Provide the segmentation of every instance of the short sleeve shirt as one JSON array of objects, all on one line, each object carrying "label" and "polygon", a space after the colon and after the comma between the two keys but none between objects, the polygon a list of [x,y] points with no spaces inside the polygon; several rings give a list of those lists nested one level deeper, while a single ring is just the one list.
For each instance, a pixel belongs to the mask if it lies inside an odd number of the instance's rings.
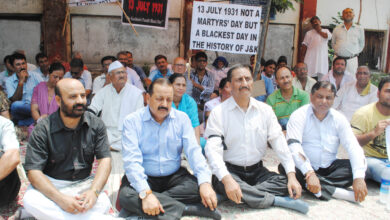
[{"label": "short sleeve shirt", "polygon": [[6,152],[5,151],[12,149],[19,149],[19,143],[17,139],[13,123],[8,119],[2,116],[0,116],[0,152],[2,151]]},{"label": "short sleeve shirt", "polygon": [[[360,108],[354,113],[352,117],[351,122],[352,129],[355,135],[359,135],[364,134],[374,129],[377,124],[380,120],[390,119],[390,116],[386,116],[381,114],[378,110],[376,106],[376,102],[369,104],[364,106]],[[384,131],[383,133],[372,140],[367,144],[363,148],[364,152],[367,157],[387,158],[386,141],[386,136]]]},{"label": "short sleeve shirt", "polygon": [[101,119],[86,111],[81,118],[78,126],[74,129],[70,129],[65,126],[60,116],[59,110],[43,120],[37,125],[31,134],[27,148],[25,170],[41,170],[45,174],[55,179],[73,181],[81,180],[89,176],[94,158],[99,159],[111,157],[110,153],[108,140],[105,126]]},{"label": "short sleeve shirt", "polygon": [[[197,105],[194,99],[188,95],[187,94],[183,94],[182,98],[177,109],[186,113],[189,118],[190,118],[192,126],[194,128],[200,125],[199,121]],[[172,101],[172,107],[175,108],[177,107],[175,105]]]}]

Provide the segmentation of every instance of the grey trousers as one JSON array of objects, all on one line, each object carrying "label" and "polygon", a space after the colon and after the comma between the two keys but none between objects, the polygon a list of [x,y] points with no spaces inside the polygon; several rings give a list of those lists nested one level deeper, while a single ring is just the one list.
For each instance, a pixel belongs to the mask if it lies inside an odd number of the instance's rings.
[{"label": "grey trousers", "polygon": [[[197,181],[195,177],[188,172],[185,168],[181,167],[177,172],[171,175],[163,177],[154,177],[148,176],[147,181],[154,195],[157,197],[164,209],[165,213],[157,216],[156,219],[180,219],[186,204],[197,203],[201,201]],[[137,192],[130,184],[125,174],[122,180],[122,184],[120,189],[119,198],[120,204],[122,208],[131,213],[140,216],[147,216],[142,209],[142,202]]]},{"label": "grey trousers", "polygon": [[[232,166],[226,163],[227,168],[230,173],[234,179],[239,185],[243,194],[242,201],[252,208],[267,208],[273,205],[274,200],[276,196],[284,196],[288,195],[287,182],[287,177],[270,171],[266,168],[261,165],[253,170],[247,171],[242,170],[234,166]],[[223,183],[213,176],[213,185],[215,189],[218,193],[226,196],[225,189]]]},{"label": "grey trousers", "polygon": [[[351,186],[353,182],[353,177],[351,165],[349,159],[336,159],[329,167],[325,168],[320,168],[317,170],[315,172],[320,182],[321,186],[321,195],[320,199],[325,200],[329,200],[332,196],[335,191],[336,187],[347,188]],[[300,170],[296,168],[296,177],[299,182],[304,189],[306,184],[305,176]],[[285,174],[284,168],[280,163],[278,168],[280,173]]]}]

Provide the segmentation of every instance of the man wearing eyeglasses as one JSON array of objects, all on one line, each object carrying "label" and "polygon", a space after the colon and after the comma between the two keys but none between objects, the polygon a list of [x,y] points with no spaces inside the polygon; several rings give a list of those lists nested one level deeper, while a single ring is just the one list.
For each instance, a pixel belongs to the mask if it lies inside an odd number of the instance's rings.
[{"label": "man wearing eyeglasses", "polygon": [[187,64],[184,58],[180,57],[176,57],[173,62],[173,66],[172,69],[174,73],[184,74],[184,76],[186,79],[186,94],[189,94],[187,95],[192,96],[192,92],[193,86],[191,79],[190,81],[190,76],[187,69]]},{"label": "man wearing eyeglasses", "polygon": [[111,176],[107,185],[113,186],[108,193],[111,201],[117,201],[120,180],[124,172],[123,167],[123,163],[121,151],[122,145],[121,141],[122,137],[123,119],[129,114],[143,107],[144,100],[142,95],[143,91],[132,85],[127,82],[127,72],[125,67],[119,61],[115,61],[109,64],[107,78],[109,78],[111,83],[105,86],[96,93],[88,109],[100,117],[106,126],[108,139],[110,147],[112,159],[112,167]]}]

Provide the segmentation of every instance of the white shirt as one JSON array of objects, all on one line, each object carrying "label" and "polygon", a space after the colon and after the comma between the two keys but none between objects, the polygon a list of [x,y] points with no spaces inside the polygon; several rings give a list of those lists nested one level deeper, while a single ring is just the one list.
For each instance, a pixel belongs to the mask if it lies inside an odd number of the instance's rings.
[{"label": "white shirt", "polygon": [[139,89],[143,91],[145,91],[144,86],[143,88],[143,84],[139,76],[136,71],[128,67],[126,67],[126,69],[128,76],[127,74],[128,79],[128,83],[129,83],[133,85]]},{"label": "white shirt", "polygon": [[352,25],[349,30],[346,29],[344,24],[337,26],[333,31],[332,43],[332,47],[335,51],[335,54],[338,56],[349,57],[358,54],[363,50],[365,42],[364,29],[359,26],[355,24]]},{"label": "white shirt", "polygon": [[28,63],[27,64],[27,70],[30,71],[35,71],[37,68],[34,64]]},{"label": "white shirt", "polygon": [[215,98],[206,102],[204,106],[204,112],[208,112],[211,111],[215,107],[221,103],[221,97],[219,96]]},{"label": "white shirt", "polygon": [[345,85],[338,91],[334,102],[333,107],[334,108],[338,110],[345,115],[349,122],[351,120],[352,116],[356,110],[365,105],[378,101],[377,94],[378,89],[375,85],[371,84],[370,83],[368,94],[363,95],[359,94],[356,87],[356,83],[352,82]]},{"label": "white shirt", "polygon": [[8,119],[2,116],[0,116],[0,151],[4,151],[4,152],[11,149],[19,149],[19,143],[17,139],[13,123]]},{"label": "white shirt", "polygon": [[41,67],[37,68],[33,71],[40,75],[45,82],[47,82],[49,79],[49,74],[48,74],[45,76],[42,72],[40,68]]},{"label": "white shirt", "polygon": [[101,75],[96,77],[93,82],[92,94],[96,94],[99,90],[103,88],[106,80],[106,76],[104,73],[102,74]]},{"label": "white shirt", "polygon": [[306,46],[307,48],[305,56],[304,61],[307,65],[308,71],[308,75],[313,77],[317,77],[318,73],[327,74],[329,66],[328,65],[328,41],[332,38],[332,34],[326,29],[322,29],[322,33],[323,32],[327,33],[328,37],[324,39],[316,30],[312,29],[306,33],[302,44]]},{"label": "white shirt", "polygon": [[210,72],[213,76],[214,80],[214,90],[218,90],[220,82],[223,78],[227,77],[227,72],[228,72],[230,68],[224,67],[221,69],[217,69],[213,66],[210,71]]},{"label": "white shirt", "polygon": [[306,83],[305,88],[303,88],[301,83],[296,76],[295,78],[294,76],[292,83],[293,86],[297,88],[305,91],[309,94],[311,93],[311,90],[313,86],[317,81],[314,79],[308,76],[307,78],[307,82]]},{"label": "white shirt", "polygon": [[212,135],[223,135],[227,148],[226,150],[223,149],[222,140],[216,137],[208,138],[205,151],[210,166],[213,173],[220,180],[229,173],[224,162],[239,166],[250,166],[259,162],[265,155],[267,148],[267,141],[271,144],[273,149],[276,153],[287,172],[295,172],[295,167],[293,159],[288,147],[280,126],[274,113],[270,106],[253,98],[250,98],[249,106],[246,113],[238,106],[233,97],[231,97],[214,108],[209,117],[205,133],[205,137]]},{"label": "white shirt", "polygon": [[122,147],[121,141],[122,137],[122,132],[123,120],[121,120],[121,114],[122,106],[125,102],[129,104],[125,111],[127,115],[143,107],[143,100],[142,91],[135,87],[127,83],[118,94],[115,88],[110,84],[107,85],[100,90],[96,94],[93,98],[91,104],[89,108],[97,114],[101,111],[101,118],[106,126],[107,130],[107,134],[110,146],[115,149],[120,150]]},{"label": "white shirt", "polygon": [[355,82],[355,78],[352,75],[352,74],[347,71],[345,71],[342,79],[340,83],[340,87],[338,88],[337,89],[336,80],[333,75],[333,70],[330,70],[327,74],[322,77],[321,81],[328,81],[334,85],[337,90],[343,87],[343,85],[348,83]]},{"label": "white shirt", "polygon": [[[333,109],[330,109],[326,117],[321,121],[316,117],[311,104],[307,104],[293,112],[287,125],[287,134],[286,136],[289,143],[289,147],[293,155],[296,166],[305,174],[310,170],[329,167],[336,158],[336,157],[340,144],[345,148],[349,156],[352,168],[354,178],[364,178],[367,165],[366,164],[364,153],[351,129],[350,124],[346,118],[339,112]],[[304,156],[306,160],[303,160],[301,156],[295,156],[300,154]],[[293,139],[297,142],[291,143]]]},{"label": "white shirt", "polygon": [[[81,81],[83,84],[86,90],[92,90],[92,78],[91,73],[87,70],[83,70],[83,74],[82,72],[80,79],[78,80]],[[67,72],[64,76],[64,78],[72,78],[72,76],[70,72]]]},{"label": "white shirt", "polygon": [[8,75],[5,75],[8,73],[7,70],[5,70],[1,72],[0,75],[0,85],[3,89],[5,92],[5,83],[8,77]]}]

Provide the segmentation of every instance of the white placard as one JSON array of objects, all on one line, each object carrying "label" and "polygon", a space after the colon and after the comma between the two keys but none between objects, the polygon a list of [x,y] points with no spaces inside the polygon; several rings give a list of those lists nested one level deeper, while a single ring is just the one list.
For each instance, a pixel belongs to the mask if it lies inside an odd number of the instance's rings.
[{"label": "white placard", "polygon": [[118,1],[116,0],[69,0],[68,4],[70,7],[85,6],[97,4],[108,3],[114,3]]},{"label": "white placard", "polygon": [[190,46],[191,49],[217,51],[244,54],[253,54],[257,53],[258,40],[260,39],[260,34],[261,7],[257,7],[240,5],[215,3],[194,1],[192,19]]}]

